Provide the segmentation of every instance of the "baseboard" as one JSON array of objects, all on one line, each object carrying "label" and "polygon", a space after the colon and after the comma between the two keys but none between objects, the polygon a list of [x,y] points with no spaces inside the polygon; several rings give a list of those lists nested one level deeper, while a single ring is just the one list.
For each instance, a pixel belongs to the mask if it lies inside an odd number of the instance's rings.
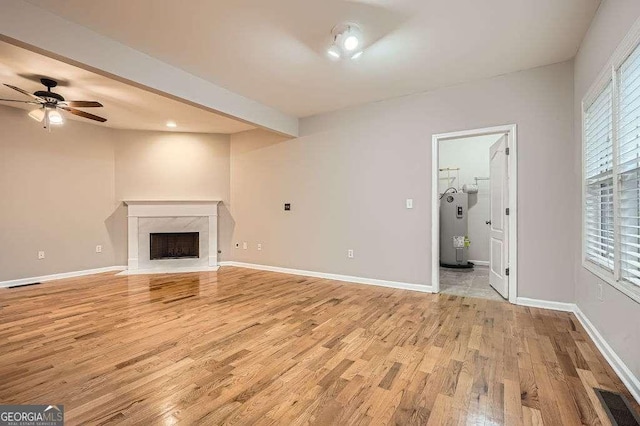
[{"label": "baseboard", "polygon": [[0,282],[0,288],[3,288],[17,286],[31,284],[37,282],[43,282],[76,277],[107,272],[121,271],[127,269],[126,266],[110,266],[106,267],[77,271],[61,273],[49,275],[17,279]]},{"label": "baseboard", "polygon": [[617,354],[587,317],[576,304],[574,312],[576,317],[585,329],[604,357],[621,379],[637,402],[640,403],[640,381],[631,371]]},{"label": "baseboard", "polygon": [[517,297],[516,302],[517,305],[539,308],[555,310],[569,312],[574,312],[576,305],[572,303],[558,302],[554,301],[550,301],[520,297]]},{"label": "baseboard", "polygon": [[473,265],[482,266],[490,266],[490,262],[489,261],[473,260],[469,260],[469,262],[475,264]]},{"label": "baseboard", "polygon": [[342,275],[294,269],[264,265],[230,261],[219,262],[219,266],[232,266],[260,270],[312,277],[362,284],[372,285],[400,289],[429,293],[433,293],[433,288],[432,286],[375,279]]}]

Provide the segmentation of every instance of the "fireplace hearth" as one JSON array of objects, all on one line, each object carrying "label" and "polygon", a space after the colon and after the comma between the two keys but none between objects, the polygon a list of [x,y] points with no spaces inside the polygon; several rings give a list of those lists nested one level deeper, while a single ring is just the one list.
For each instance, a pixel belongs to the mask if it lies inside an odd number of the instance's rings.
[{"label": "fireplace hearth", "polygon": [[199,258],[199,232],[174,232],[172,233],[150,233],[150,260],[172,259]]}]

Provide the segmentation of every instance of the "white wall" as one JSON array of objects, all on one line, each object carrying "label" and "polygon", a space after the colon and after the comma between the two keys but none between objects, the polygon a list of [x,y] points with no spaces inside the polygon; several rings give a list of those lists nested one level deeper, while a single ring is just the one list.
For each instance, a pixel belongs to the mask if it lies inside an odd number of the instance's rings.
[{"label": "white wall", "polygon": [[[575,297],[577,304],[636,377],[640,377],[640,305],[582,267],[581,258],[581,191],[574,191],[572,210],[574,219],[571,232],[576,235],[572,249],[576,278]],[[573,180],[577,185],[581,185],[581,101],[607,62],[634,22],[640,15],[640,2],[636,0],[604,0],[601,5],[575,59],[574,88],[574,172]],[[598,300],[600,286],[603,291],[603,301]]]},{"label": "white wall", "polygon": [[[403,97],[304,119],[301,123],[301,137],[290,140],[274,137],[262,131],[251,131],[231,136],[231,209],[235,222],[234,241],[248,241],[249,250],[232,250],[233,260],[356,276],[431,285],[431,138],[433,134],[514,123],[518,125],[519,162],[519,296],[567,302],[573,302],[574,271],[571,260],[575,218],[564,214],[573,204],[568,192],[578,190],[570,165],[574,160],[572,141],[573,67],[571,61],[425,93]],[[405,209],[405,198],[414,198],[414,209]],[[283,202],[292,202],[292,212],[283,212]],[[353,259],[347,259],[347,249],[356,251]],[[255,249],[256,243],[264,243],[262,252]]]},{"label": "white wall", "polygon": [[[450,172],[451,182],[447,176],[447,172],[440,172],[439,188],[441,192],[445,191],[449,186],[453,186],[460,190],[464,184],[475,184],[474,177],[489,177],[490,146],[499,139],[501,135],[486,135],[482,136],[441,141],[439,148],[439,160],[440,168],[461,168],[458,172]],[[489,180],[478,180],[478,194],[468,194],[469,205],[468,210],[468,234],[471,244],[469,248],[469,261],[489,262],[490,256],[489,247],[490,229],[486,222],[490,217]],[[459,182],[455,181],[459,176]]]}]

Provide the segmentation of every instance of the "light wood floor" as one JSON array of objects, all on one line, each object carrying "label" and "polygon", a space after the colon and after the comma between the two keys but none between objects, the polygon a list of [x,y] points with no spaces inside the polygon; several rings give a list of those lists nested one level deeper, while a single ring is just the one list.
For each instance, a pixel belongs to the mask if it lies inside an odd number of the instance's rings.
[{"label": "light wood floor", "polygon": [[0,403],[64,403],[68,424],[282,424],[499,424],[592,425],[609,423],[592,389],[596,387],[622,392],[633,400],[572,314],[514,306],[507,303],[449,295],[435,295],[226,267],[215,273],[117,277],[105,274],[47,283],[37,286],[0,290]]}]

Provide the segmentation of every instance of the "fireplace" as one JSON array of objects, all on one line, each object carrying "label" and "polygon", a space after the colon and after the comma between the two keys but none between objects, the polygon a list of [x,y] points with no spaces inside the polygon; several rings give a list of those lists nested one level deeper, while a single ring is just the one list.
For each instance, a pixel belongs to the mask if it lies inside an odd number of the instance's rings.
[{"label": "fireplace", "polygon": [[199,232],[172,232],[168,233],[150,233],[150,260],[171,259],[199,258]]},{"label": "fireplace", "polygon": [[120,273],[124,275],[166,273],[218,271],[218,267],[218,201],[214,200],[133,200],[126,201],[128,221],[128,253],[127,270]]}]

